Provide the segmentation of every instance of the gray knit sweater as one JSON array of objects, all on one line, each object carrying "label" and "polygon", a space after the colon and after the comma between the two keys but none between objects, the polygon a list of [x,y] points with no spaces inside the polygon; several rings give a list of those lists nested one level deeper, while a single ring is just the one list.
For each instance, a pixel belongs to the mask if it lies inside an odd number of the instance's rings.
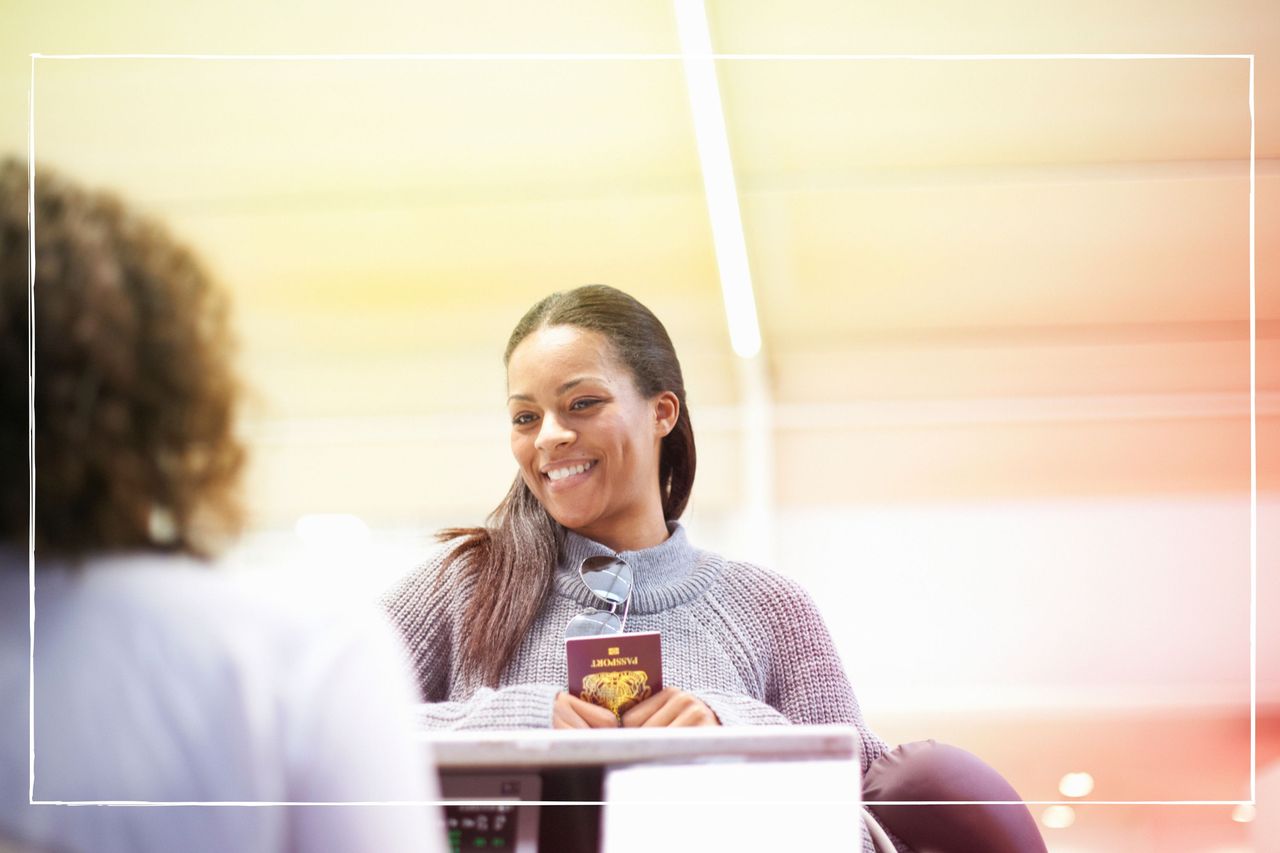
[{"label": "gray knit sweater", "polygon": [[[797,583],[765,569],[693,548],[680,524],[672,522],[668,539],[655,547],[620,554],[634,569],[635,584],[626,631],[657,631],[662,634],[664,683],[693,693],[713,710],[723,725],[780,724],[849,724],[861,735],[863,772],[887,747],[868,729],[816,604]],[[446,549],[409,574],[383,600],[406,641],[425,701],[425,724],[439,728],[466,729],[549,728],[555,696],[568,685],[563,630],[571,618],[598,603],[579,580],[577,568],[586,556],[614,553],[604,546],[566,530],[550,596],[495,689],[484,686],[461,671],[459,654],[464,608],[471,590],[455,565],[438,588],[436,582]]]},{"label": "gray knit sweater", "polygon": [[[888,750],[886,744],[867,727],[821,615],[811,597],[798,584],[771,571],[692,547],[681,524],[670,522],[670,538],[655,547],[619,553],[634,569],[634,586],[626,628],[627,632],[658,631],[662,636],[664,684],[691,692],[709,706],[723,725],[788,724],[844,724],[854,726],[860,735],[862,771]],[[462,672],[459,655],[466,603],[474,587],[455,564],[442,579],[441,566],[448,547],[411,572],[384,597],[384,605],[404,636],[425,702],[422,719],[426,726],[442,729],[550,728],[555,697],[568,686],[563,632],[570,618],[597,604],[576,572],[584,557],[615,553],[602,545],[566,530],[550,595],[494,690]],[[864,853],[875,853],[869,838],[864,840]],[[910,849],[891,835],[900,852]]]}]

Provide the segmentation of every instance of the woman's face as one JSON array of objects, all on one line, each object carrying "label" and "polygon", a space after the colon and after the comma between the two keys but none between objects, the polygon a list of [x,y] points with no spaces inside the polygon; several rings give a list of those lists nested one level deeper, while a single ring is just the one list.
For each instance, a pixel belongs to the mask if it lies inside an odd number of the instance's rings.
[{"label": "woman's face", "polygon": [[512,450],[526,484],[551,516],[565,527],[619,551],[652,546],[666,539],[658,478],[660,441],[675,426],[679,402],[672,392],[664,392],[648,400],[641,395],[627,369],[616,360],[606,339],[596,332],[563,325],[540,328],[525,338],[511,354],[507,371]]}]

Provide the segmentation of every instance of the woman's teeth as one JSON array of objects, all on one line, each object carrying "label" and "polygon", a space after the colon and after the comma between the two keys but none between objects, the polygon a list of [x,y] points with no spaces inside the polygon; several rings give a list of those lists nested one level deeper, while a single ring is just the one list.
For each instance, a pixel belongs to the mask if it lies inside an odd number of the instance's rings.
[{"label": "woman's teeth", "polygon": [[557,481],[566,477],[584,472],[594,466],[595,462],[591,462],[548,471],[547,475],[551,481]]}]

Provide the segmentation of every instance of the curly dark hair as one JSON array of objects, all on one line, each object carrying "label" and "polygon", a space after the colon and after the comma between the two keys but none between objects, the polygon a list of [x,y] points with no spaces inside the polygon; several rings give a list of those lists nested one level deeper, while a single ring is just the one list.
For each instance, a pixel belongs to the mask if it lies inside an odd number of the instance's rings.
[{"label": "curly dark hair", "polygon": [[[241,388],[232,368],[233,340],[229,324],[229,303],[191,253],[176,242],[162,226],[133,212],[112,194],[85,190],[55,172],[36,170],[34,199],[35,269],[33,306],[28,300],[28,167],[23,161],[0,161],[0,404],[0,453],[16,469],[28,453],[28,322],[34,334],[34,452],[35,476],[34,539],[38,551],[72,557],[110,550],[148,549],[208,556],[239,531],[243,517],[238,488],[245,453],[233,430]],[[0,491],[0,538],[16,543],[28,540],[30,479],[9,475]]]}]

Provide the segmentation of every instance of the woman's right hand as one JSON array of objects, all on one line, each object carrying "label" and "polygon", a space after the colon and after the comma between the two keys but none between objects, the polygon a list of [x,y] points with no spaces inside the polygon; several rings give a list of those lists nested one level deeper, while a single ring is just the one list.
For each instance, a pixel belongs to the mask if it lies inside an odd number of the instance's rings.
[{"label": "woman's right hand", "polygon": [[557,729],[582,728],[617,728],[620,724],[614,714],[606,709],[573,696],[567,692],[560,692],[556,697],[553,709],[552,727]]}]

